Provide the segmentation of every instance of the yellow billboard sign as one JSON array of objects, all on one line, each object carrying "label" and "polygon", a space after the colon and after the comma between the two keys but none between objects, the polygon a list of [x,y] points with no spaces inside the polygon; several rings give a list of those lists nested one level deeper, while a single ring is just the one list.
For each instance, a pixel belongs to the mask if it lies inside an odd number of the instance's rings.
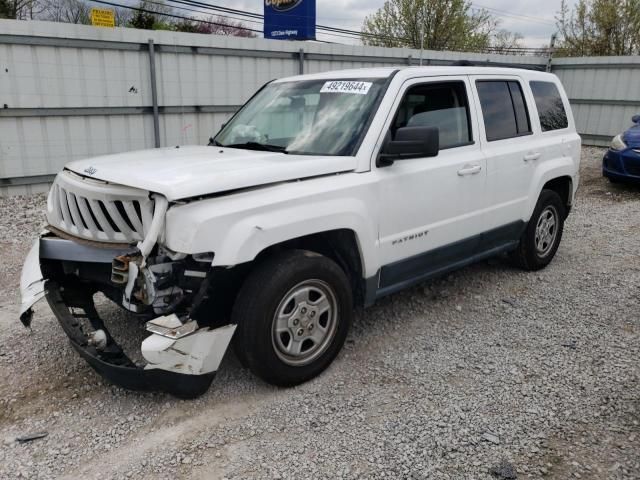
[{"label": "yellow billboard sign", "polygon": [[115,18],[114,11],[109,9],[93,8],[91,10],[91,23],[93,26],[106,27],[115,27]]}]

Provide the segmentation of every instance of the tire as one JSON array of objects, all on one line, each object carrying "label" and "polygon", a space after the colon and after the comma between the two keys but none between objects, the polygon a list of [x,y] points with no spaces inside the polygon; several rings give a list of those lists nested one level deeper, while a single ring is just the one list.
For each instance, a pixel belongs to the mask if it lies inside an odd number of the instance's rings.
[{"label": "tire", "polygon": [[261,263],[246,279],[238,294],[232,312],[232,323],[238,324],[234,339],[234,347],[242,361],[254,374],[270,384],[286,387],[297,385],[317,376],[329,366],[343,346],[351,324],[353,315],[352,293],[349,281],[343,270],[332,260],[316,253],[302,250],[293,250],[278,254]]},{"label": "tire", "polygon": [[540,270],[548,265],[555,255],[561,241],[566,213],[566,207],[557,193],[551,190],[544,189],[541,193],[533,213],[516,249],[511,256],[514,263],[519,267],[525,270],[532,271]]}]

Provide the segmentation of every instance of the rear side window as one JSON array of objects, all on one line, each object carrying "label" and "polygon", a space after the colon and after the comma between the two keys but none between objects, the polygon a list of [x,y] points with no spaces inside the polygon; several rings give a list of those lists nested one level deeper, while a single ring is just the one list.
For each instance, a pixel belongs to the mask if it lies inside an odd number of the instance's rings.
[{"label": "rear side window", "polygon": [[568,127],[568,120],[561,96],[556,85],[550,82],[536,81],[531,81],[530,85],[536,104],[540,119],[541,128],[543,132],[561,129]]},{"label": "rear side window", "polygon": [[479,80],[476,84],[483,114],[487,140],[494,141],[530,134],[531,130],[529,115],[521,86],[518,81],[492,80]]}]

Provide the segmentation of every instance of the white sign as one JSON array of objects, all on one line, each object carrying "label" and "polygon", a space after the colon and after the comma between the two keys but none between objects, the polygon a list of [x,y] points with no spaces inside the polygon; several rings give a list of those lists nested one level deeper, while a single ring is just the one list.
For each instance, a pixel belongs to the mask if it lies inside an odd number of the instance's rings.
[{"label": "white sign", "polygon": [[327,81],[320,90],[320,93],[348,93],[366,95],[372,85],[372,82],[352,81]]}]

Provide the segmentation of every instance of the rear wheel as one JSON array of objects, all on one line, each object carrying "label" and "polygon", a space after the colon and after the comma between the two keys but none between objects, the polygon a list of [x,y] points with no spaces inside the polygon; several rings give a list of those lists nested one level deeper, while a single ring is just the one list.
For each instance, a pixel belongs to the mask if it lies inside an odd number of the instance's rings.
[{"label": "rear wheel", "polygon": [[543,190],[541,193],[533,213],[521,238],[518,247],[512,254],[512,258],[515,264],[526,270],[539,270],[549,264],[555,255],[562,237],[566,208],[558,194],[551,190]]},{"label": "rear wheel", "polygon": [[292,386],[313,378],[324,370],[335,358],[343,345],[351,323],[353,312],[351,289],[347,276],[337,264],[328,258],[309,251],[295,250],[280,254],[262,263],[247,278],[238,295],[232,314],[232,321],[238,325],[234,341],[235,347],[243,361],[257,376],[270,383],[281,386]]}]

